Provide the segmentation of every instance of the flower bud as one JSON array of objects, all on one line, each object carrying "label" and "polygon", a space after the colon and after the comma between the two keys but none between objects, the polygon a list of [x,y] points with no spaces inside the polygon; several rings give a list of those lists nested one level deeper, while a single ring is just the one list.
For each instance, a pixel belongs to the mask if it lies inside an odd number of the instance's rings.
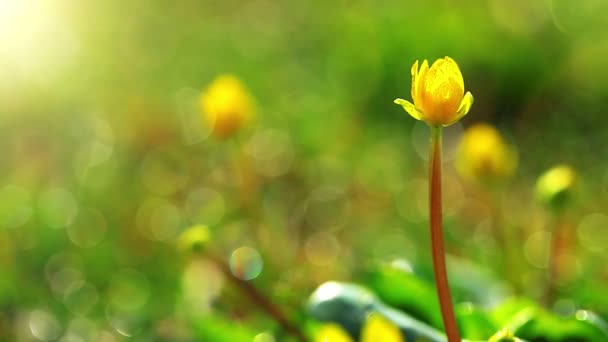
[{"label": "flower bud", "polygon": [[395,103],[402,106],[404,110],[417,120],[421,120],[432,126],[449,126],[467,114],[473,102],[473,95],[469,92],[464,93],[464,83],[462,74],[456,62],[448,56],[434,62],[430,69],[425,59],[419,69],[418,60],[413,65],[411,70],[412,78],[411,94],[414,103],[401,99],[395,99]]},{"label": "flower bud", "polygon": [[229,75],[223,75],[216,78],[201,95],[200,101],[203,118],[210,129],[213,136],[220,139],[225,139],[232,136],[243,126],[252,119],[254,112],[253,100],[242,84],[236,77]]},{"label": "flower bud", "polygon": [[563,165],[558,165],[548,170],[539,177],[536,184],[536,195],[539,200],[553,210],[562,210],[570,200],[572,195],[572,192],[576,182],[576,173],[570,166],[562,164]]},{"label": "flower bud", "polygon": [[205,250],[211,238],[211,234],[207,226],[203,225],[195,225],[185,230],[179,237],[177,242],[178,248],[181,252],[186,254],[193,253],[199,253]]},{"label": "flower bud", "polygon": [[457,170],[464,178],[482,183],[490,183],[500,181],[509,178],[514,172],[516,168],[518,160],[516,150],[505,142],[502,136],[493,126],[483,123],[477,123],[468,128],[463,135],[458,148],[456,163]]}]

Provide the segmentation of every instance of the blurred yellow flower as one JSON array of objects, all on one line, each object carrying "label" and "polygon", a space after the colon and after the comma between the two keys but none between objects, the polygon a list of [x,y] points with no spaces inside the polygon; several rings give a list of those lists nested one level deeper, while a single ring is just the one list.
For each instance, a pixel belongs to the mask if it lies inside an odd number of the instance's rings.
[{"label": "blurred yellow flower", "polygon": [[178,250],[182,252],[182,253],[199,252],[203,251],[211,238],[211,234],[208,227],[204,225],[199,224],[191,227],[187,229],[180,234],[178,238],[177,243]]},{"label": "blurred yellow flower", "polygon": [[353,341],[340,325],[333,323],[329,323],[323,325],[318,331],[316,335],[315,342],[353,342]]},{"label": "blurred yellow flower", "polygon": [[428,124],[434,126],[447,126],[452,124],[468,113],[473,101],[473,95],[469,92],[464,93],[464,83],[462,74],[456,62],[448,56],[444,58],[436,60],[430,68],[426,59],[419,68],[418,60],[413,65],[411,70],[412,78],[411,94],[414,103],[399,98],[393,102],[400,105],[415,119],[424,121]]},{"label": "blurred yellow flower", "polygon": [[403,342],[403,337],[398,327],[383,317],[377,314],[372,314],[367,318],[361,333],[361,342],[375,342],[379,341],[386,342]]},{"label": "blurred yellow flower", "polygon": [[245,124],[252,119],[254,112],[253,100],[238,78],[231,75],[221,75],[214,80],[203,92],[200,99],[201,108],[204,120],[215,137],[222,139],[230,137],[234,134]]},{"label": "blurred yellow flower", "polygon": [[558,210],[564,208],[563,207],[569,199],[573,188],[576,182],[576,173],[570,166],[562,164],[555,166],[548,170],[539,177],[536,184],[536,195],[539,200],[553,209]]},{"label": "blurred yellow flower", "polygon": [[493,126],[483,123],[477,123],[468,128],[464,133],[460,142],[456,162],[457,169],[462,176],[471,180],[485,182],[502,180],[512,175],[517,166],[518,160],[516,150],[512,147],[506,144],[501,135]]}]

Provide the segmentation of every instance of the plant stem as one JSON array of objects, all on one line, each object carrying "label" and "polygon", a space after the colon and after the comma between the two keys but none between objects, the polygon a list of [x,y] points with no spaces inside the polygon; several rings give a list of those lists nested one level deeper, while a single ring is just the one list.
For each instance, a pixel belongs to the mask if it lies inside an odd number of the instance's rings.
[{"label": "plant stem", "polygon": [[543,299],[544,304],[548,307],[550,307],[554,300],[557,293],[557,284],[559,281],[559,270],[561,266],[561,262],[560,258],[562,251],[563,244],[562,237],[562,225],[563,225],[560,212],[553,215],[554,229],[551,235],[551,239],[548,256],[549,255],[547,275],[547,283]]},{"label": "plant stem", "polygon": [[280,308],[276,305],[259,290],[254,285],[235,276],[230,269],[230,267],[220,258],[211,253],[207,253],[207,257],[212,261],[232,284],[236,286],[253,302],[270,316],[287,332],[296,338],[300,342],[308,342],[308,339],[302,330],[287,317]]},{"label": "plant stem", "polygon": [[442,142],[442,128],[439,126],[431,126],[431,143],[429,163],[429,199],[431,238],[433,265],[436,285],[444,327],[449,342],[460,342],[461,340],[455,318],[448,282],[445,259],[442,223],[442,203],[441,186],[442,178],[441,174],[442,164],[441,158]]}]

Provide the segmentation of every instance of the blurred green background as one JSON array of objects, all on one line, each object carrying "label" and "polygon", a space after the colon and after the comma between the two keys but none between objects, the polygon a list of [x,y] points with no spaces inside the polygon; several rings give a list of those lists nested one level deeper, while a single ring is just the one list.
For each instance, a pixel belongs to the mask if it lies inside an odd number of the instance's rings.
[{"label": "blurred green background", "polygon": [[[546,284],[550,238],[557,220],[565,236],[557,298],[548,307],[562,313],[588,308],[607,318],[608,196],[608,128],[605,117],[608,106],[608,30],[604,22],[608,2],[599,0],[493,1],[133,1],[0,0],[0,311],[0,341],[46,341],[213,341],[203,323],[208,327],[226,324],[256,333],[276,331],[278,325],[247,300],[204,258],[190,258],[177,250],[175,240],[188,226],[208,224],[214,249],[292,316],[305,316],[304,303],[313,290],[325,280],[361,281],[363,273],[375,264],[401,258],[423,279],[432,280],[426,203],[427,129],[392,102],[397,97],[410,99],[410,67],[417,58],[433,60],[449,55],[459,63],[467,89],[475,95],[475,103],[465,119],[445,131],[444,193],[446,242],[456,289],[472,266],[491,279],[501,296],[512,293],[540,301]],[[519,153],[519,168],[496,193],[462,179],[452,166],[461,132],[476,121],[494,124]],[[238,76],[256,102],[256,119],[227,142],[214,139],[201,118],[199,94],[217,76],[226,72]],[[569,163],[579,174],[571,205],[556,219],[534,199],[534,185],[539,174],[557,163]],[[502,252],[493,232],[498,225],[507,232],[511,267],[499,267]],[[475,301],[471,297],[456,290],[456,302]]]}]

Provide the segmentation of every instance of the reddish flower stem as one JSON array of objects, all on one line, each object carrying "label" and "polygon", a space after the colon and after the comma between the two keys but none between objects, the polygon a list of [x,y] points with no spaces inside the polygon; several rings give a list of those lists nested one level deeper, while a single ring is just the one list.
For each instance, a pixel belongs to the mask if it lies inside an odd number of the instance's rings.
[{"label": "reddish flower stem", "polygon": [[245,295],[262,310],[266,312],[270,316],[288,333],[295,337],[296,340],[300,342],[309,342],[309,341],[304,332],[284,314],[282,310],[277,306],[259,290],[254,285],[235,276],[230,269],[230,267],[220,258],[211,253],[207,252],[207,256],[219,269],[230,282],[241,290],[244,295]]},{"label": "reddish flower stem", "polygon": [[556,213],[553,215],[554,229],[552,233],[549,251],[549,256],[547,274],[547,282],[543,299],[544,304],[550,308],[557,294],[557,285],[560,276],[559,271],[561,267],[561,254],[563,253],[564,241],[564,224],[562,221],[561,213]]},{"label": "reddish flower stem", "polygon": [[449,342],[460,342],[461,339],[456,322],[449,288],[446,267],[442,223],[442,203],[441,186],[442,178],[441,174],[442,166],[441,156],[442,144],[442,128],[439,126],[431,126],[431,142],[429,164],[429,197],[430,219],[431,238],[433,265],[436,285],[444,327]]}]

